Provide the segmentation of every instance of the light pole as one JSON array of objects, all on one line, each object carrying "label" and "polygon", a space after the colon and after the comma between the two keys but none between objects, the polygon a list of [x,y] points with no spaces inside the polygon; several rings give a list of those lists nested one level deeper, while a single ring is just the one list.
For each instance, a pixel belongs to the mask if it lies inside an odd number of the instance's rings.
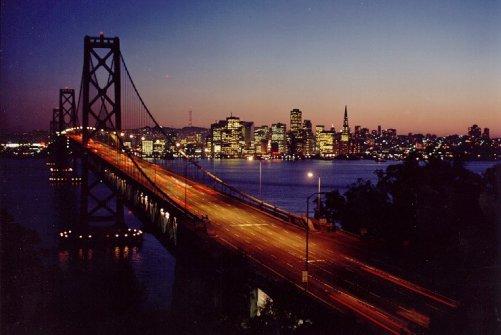
[{"label": "light pole", "polygon": [[177,143],[175,145],[179,152],[181,152],[181,156],[185,156],[183,160],[184,160],[185,163],[184,168],[184,210],[186,213],[187,205],[187,168],[188,168],[187,164],[188,164],[186,155],[183,155],[182,149],[180,149],[181,145],[179,142],[175,142]]},{"label": "light pole", "polygon": [[[321,211],[320,210],[320,202],[321,184],[321,178],[319,174],[318,179],[318,189],[317,194],[318,192],[317,207],[317,212]],[[312,178],[314,177],[314,173],[310,171],[310,172],[307,173],[308,178]]]},{"label": "light pole", "polygon": [[323,195],[327,192],[317,192],[310,194],[306,199],[306,224],[305,231],[306,229],[305,236],[306,234],[305,245],[305,264],[304,269],[302,272],[302,282],[304,283],[306,292],[308,285],[308,275],[309,263],[308,259],[309,255],[309,202],[312,197],[316,196],[320,197],[322,193]]},{"label": "light pole", "polygon": [[261,199],[262,197],[262,164],[260,159],[259,164],[259,195]]},{"label": "light pole", "polygon": [[186,213],[187,201],[187,161],[188,160],[184,159],[185,160],[184,175],[184,209]]}]

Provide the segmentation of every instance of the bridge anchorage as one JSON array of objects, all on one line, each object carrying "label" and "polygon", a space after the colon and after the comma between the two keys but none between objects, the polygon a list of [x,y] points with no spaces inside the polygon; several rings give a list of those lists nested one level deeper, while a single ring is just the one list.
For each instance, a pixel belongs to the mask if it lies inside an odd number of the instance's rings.
[{"label": "bridge anchorage", "polygon": [[[102,36],[84,38],[84,64],[81,82],[81,95],[75,108],[82,113],[82,126],[70,127],[60,132],[80,151],[82,160],[81,209],[84,225],[108,223],[111,227],[122,227],[118,235],[124,237],[130,233],[124,226],[124,204],[133,211],[156,232],[160,239],[180,247],[178,240],[187,237],[219,253],[240,255],[265,277],[290,288],[299,296],[319,304],[331,311],[346,313],[387,334],[422,333],[430,329],[432,319],[457,307],[456,302],[417,285],[375,266],[363,250],[365,246],[353,236],[339,232],[335,235],[323,236],[316,234],[310,237],[308,287],[305,291],[302,280],[305,258],[305,223],[304,219],[233,187],[188,157],[171,134],[158,124],[137,90],[120,50],[119,38],[108,38]],[[145,151],[155,149],[158,142],[165,148],[157,154],[162,157],[169,153],[177,158],[168,163],[151,161],[142,157]],[[69,230],[62,232],[62,239],[69,238],[70,234]],[[107,186],[110,192],[106,196],[102,186]],[[83,239],[89,235],[79,234],[78,238]]]}]

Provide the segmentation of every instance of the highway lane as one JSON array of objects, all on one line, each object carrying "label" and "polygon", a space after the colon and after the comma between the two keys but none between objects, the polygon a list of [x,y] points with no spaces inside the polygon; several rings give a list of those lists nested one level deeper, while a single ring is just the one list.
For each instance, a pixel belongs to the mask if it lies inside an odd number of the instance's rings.
[{"label": "highway lane", "polygon": [[[427,329],[431,316],[448,313],[449,308],[456,306],[455,302],[366,263],[362,242],[350,236],[341,235],[336,239],[333,234],[327,238],[321,234],[311,234],[308,292],[318,299],[336,308],[349,311],[385,330],[385,332],[397,334],[402,330],[412,331],[420,328]],[[301,288],[301,271],[304,267],[304,231],[203,185],[174,174],[148,162],[140,160],[141,169],[172,199],[182,208],[184,204],[185,190],[187,197],[187,209],[191,211],[209,216],[215,239],[221,243],[242,251],[264,267]],[[91,141],[89,148],[124,172],[132,169],[132,163],[124,154],[117,157],[117,153],[107,146]]]}]

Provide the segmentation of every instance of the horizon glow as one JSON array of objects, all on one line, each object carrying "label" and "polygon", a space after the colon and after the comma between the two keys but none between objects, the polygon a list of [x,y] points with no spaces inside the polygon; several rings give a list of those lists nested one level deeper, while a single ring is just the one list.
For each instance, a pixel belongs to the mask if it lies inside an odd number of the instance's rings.
[{"label": "horizon glow", "polygon": [[304,119],[341,129],[344,105],[348,105],[350,126],[394,128],[400,133],[464,134],[472,124],[490,128],[492,137],[501,137],[501,65],[501,3],[490,1],[370,1],[364,2],[342,1],[333,2],[281,1],[240,4],[230,1],[190,1],[154,2],[104,1],[97,6],[90,3],[65,2],[17,1],[2,5],[2,30],[0,92],[1,128],[13,130],[47,129],[53,106],[57,105],[59,87],[79,87],[81,72],[84,36],[104,32],[106,36],[119,36],[124,57],[141,94],[159,122],[164,126],[181,127],[188,124],[188,110],[193,110],[193,125],[205,127],[232,114],[259,125],[280,122],[289,124],[289,113],[294,107],[302,110]]}]

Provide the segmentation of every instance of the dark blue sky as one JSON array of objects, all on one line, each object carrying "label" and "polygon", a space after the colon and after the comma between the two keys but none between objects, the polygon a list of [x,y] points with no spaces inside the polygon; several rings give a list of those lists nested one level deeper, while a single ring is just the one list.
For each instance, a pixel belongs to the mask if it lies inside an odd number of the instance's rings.
[{"label": "dark blue sky", "polygon": [[19,129],[46,128],[60,87],[79,87],[81,71],[84,35],[97,35],[101,30],[108,36],[120,36],[123,53],[137,85],[150,108],[163,125],[180,126],[187,124],[187,111],[192,108],[194,124],[203,126],[232,113],[257,124],[288,120],[288,111],[298,106],[313,123],[340,126],[344,104],[350,105],[350,123],[370,126],[396,127],[402,132],[462,133],[474,122],[491,127],[494,134],[501,135],[501,65],[501,1],[414,1],[258,1],[242,4],[238,1],[136,1],[7,1],[2,4],[0,103],[8,117],[2,128]]}]

